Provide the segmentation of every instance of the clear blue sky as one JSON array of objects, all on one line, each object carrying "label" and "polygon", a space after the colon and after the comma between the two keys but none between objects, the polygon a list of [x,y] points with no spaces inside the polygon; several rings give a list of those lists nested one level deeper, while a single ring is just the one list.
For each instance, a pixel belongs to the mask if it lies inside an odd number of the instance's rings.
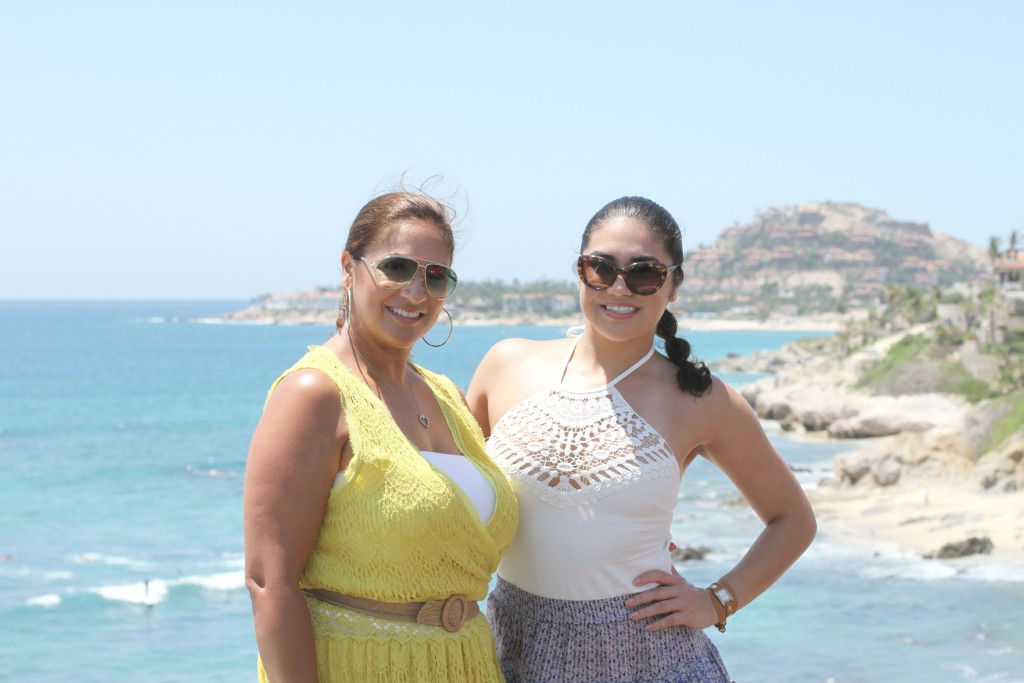
[{"label": "clear blue sky", "polygon": [[464,211],[456,267],[464,279],[566,278],[583,224],[604,202],[625,194],[644,194],[665,205],[686,228],[685,248],[711,243],[721,230],[770,206],[822,200],[859,202],[981,245],[1024,226],[1024,3],[1011,1],[711,2],[229,2],[17,2],[0,0],[0,298],[235,298],[336,283],[346,230],[358,207],[405,172],[414,182],[441,173]]}]

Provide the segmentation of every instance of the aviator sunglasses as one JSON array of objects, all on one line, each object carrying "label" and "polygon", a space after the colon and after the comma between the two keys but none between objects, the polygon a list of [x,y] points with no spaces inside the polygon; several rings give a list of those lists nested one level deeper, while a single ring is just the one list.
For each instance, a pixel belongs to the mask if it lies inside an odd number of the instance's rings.
[{"label": "aviator sunglasses", "polygon": [[632,263],[623,267],[618,267],[609,259],[595,255],[582,255],[578,258],[576,266],[580,280],[589,288],[600,291],[611,287],[620,274],[628,289],[635,294],[645,296],[654,294],[659,290],[667,279],[668,273],[678,268],[679,264],[668,266],[657,261],[644,261]]},{"label": "aviator sunglasses", "polygon": [[448,266],[434,262],[422,261],[401,255],[387,255],[374,262],[362,256],[358,259],[370,266],[376,282],[380,287],[387,289],[397,289],[408,285],[422,268],[426,291],[435,299],[445,299],[455,291],[458,281],[456,273]]}]

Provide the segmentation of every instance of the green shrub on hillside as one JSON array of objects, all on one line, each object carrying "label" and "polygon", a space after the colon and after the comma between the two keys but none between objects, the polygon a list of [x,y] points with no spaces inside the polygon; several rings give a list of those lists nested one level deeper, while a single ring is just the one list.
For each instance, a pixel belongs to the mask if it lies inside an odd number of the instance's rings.
[{"label": "green shrub on hillside", "polygon": [[908,335],[892,346],[886,356],[868,368],[858,382],[858,386],[863,387],[879,382],[887,375],[898,369],[907,363],[919,358],[930,346],[932,342],[921,335]]},{"label": "green shrub on hillside", "polygon": [[945,346],[961,346],[965,341],[973,336],[971,332],[963,330],[953,325],[939,325],[935,330],[936,339],[939,344]]},{"label": "green shrub on hillside", "polygon": [[940,365],[942,375],[939,385],[939,392],[963,395],[970,403],[975,403],[992,395],[992,389],[987,383],[971,375],[961,363],[955,362],[945,362]]},{"label": "green shrub on hillside", "polygon": [[1024,388],[997,399],[999,403],[1009,403],[1008,412],[992,426],[988,443],[985,452],[989,451],[995,448],[1011,435],[1021,430],[1024,425]]}]

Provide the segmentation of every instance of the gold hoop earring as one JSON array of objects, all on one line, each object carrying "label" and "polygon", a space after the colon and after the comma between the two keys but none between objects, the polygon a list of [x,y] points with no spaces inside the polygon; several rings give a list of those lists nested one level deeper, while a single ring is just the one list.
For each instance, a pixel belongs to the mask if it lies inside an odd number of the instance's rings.
[{"label": "gold hoop earring", "polygon": [[346,323],[351,319],[351,305],[349,289],[343,290],[342,299],[339,305],[338,313],[336,321],[336,329],[341,330]]},{"label": "gold hoop earring", "polygon": [[430,347],[437,348],[444,346],[451,338],[453,334],[453,322],[451,314],[446,309],[442,307],[442,311],[447,315],[449,323],[449,331],[445,340],[437,345],[430,342],[424,337],[422,341]]}]

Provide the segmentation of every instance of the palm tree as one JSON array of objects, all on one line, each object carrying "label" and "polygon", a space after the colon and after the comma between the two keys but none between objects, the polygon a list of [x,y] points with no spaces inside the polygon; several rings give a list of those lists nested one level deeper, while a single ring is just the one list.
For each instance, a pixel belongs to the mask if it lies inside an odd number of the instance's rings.
[{"label": "palm tree", "polygon": [[902,309],[905,298],[905,290],[897,284],[886,284],[883,296],[883,301],[888,305],[885,314],[887,327],[891,331],[895,331],[898,312]]},{"label": "palm tree", "polygon": [[1019,231],[1015,229],[1010,231],[1009,235],[1008,246],[1010,251],[1016,252],[1018,242],[1019,238]]},{"label": "palm tree", "polygon": [[991,236],[990,238],[988,252],[991,260],[994,261],[998,259],[1001,254],[1001,238],[998,236]]}]

